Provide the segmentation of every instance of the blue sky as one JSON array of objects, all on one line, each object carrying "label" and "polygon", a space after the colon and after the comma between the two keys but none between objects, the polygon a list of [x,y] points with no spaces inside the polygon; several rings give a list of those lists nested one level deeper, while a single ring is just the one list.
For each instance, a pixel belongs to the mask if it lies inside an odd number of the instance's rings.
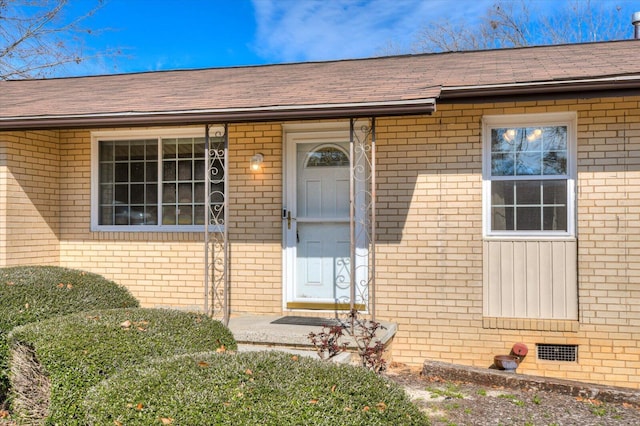
[{"label": "blue sky", "polygon": [[[436,16],[449,13],[451,1],[447,0],[107,0],[105,6],[85,24],[90,27],[107,29],[97,37],[93,37],[92,46],[99,47],[123,48],[130,58],[117,60],[117,69],[121,72],[184,68],[192,68],[322,60],[374,56],[389,44],[409,44],[412,36],[424,23]],[[493,0],[470,1],[464,14],[471,16],[483,12]]]},{"label": "blue sky", "polygon": [[[85,22],[86,27],[104,30],[87,40],[88,51],[109,48],[121,48],[125,54],[114,60],[106,59],[85,64],[80,69],[68,70],[65,74],[97,74],[246,65],[368,57],[388,53],[390,44],[409,53],[417,32],[429,22],[437,19],[464,20],[471,24],[482,16],[495,0],[105,0],[105,6]],[[622,15],[630,17],[634,7],[640,8],[640,2],[629,0],[591,0],[623,5],[624,9]],[[567,0],[529,0],[544,12]],[[68,13],[83,13],[91,2],[87,0],[71,0],[72,6]]]}]

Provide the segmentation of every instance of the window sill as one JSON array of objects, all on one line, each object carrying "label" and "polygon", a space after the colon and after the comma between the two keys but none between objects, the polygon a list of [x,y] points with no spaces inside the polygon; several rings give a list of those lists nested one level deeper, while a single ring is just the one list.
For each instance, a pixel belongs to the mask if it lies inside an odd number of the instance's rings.
[{"label": "window sill", "polygon": [[579,321],[575,320],[534,319],[530,318],[511,318],[489,317],[483,317],[483,329],[525,330],[557,332],[566,332],[577,333],[579,330]]},{"label": "window sill", "polygon": [[496,235],[484,236],[483,239],[485,241],[577,241],[576,236],[572,235],[559,235],[555,236],[551,235],[521,235],[516,234],[512,235]]},{"label": "window sill", "polygon": [[[177,225],[173,226],[167,225],[163,226],[151,225],[134,225],[130,226],[123,225],[119,226],[91,226],[91,232],[121,232],[142,233],[146,232],[167,233],[177,233],[182,232],[189,233],[203,233],[206,228],[202,225]],[[208,228],[210,232],[223,232],[225,227],[212,225]]]}]

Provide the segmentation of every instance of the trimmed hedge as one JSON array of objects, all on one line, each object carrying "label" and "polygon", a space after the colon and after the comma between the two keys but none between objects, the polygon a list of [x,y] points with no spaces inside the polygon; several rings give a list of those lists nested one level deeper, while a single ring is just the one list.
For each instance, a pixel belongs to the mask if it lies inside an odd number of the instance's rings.
[{"label": "trimmed hedge", "polygon": [[[224,325],[204,315],[168,310],[139,308],[90,311],[33,323],[15,329],[8,335],[12,353],[12,385],[16,394],[13,406],[17,416],[31,419],[46,411],[38,406],[37,395],[32,401],[29,396],[37,392],[32,379],[28,378],[29,374],[44,370],[39,378],[45,386],[50,386],[49,401],[44,401],[48,406],[47,424],[85,425],[83,401],[86,392],[93,386],[117,372],[126,370],[147,363],[150,357],[166,357],[196,352],[213,351],[219,348],[236,349],[236,343],[231,333]],[[23,356],[31,352],[33,357]]]},{"label": "trimmed hedge", "polygon": [[328,363],[278,352],[257,352],[235,354],[199,354],[161,360],[129,370],[124,370],[93,388],[86,396],[87,425],[144,425],[163,424],[182,425],[418,425],[429,425],[428,420],[397,385],[363,368]]},{"label": "trimmed hedge", "polygon": [[8,349],[6,343],[6,334],[14,327],[37,321],[87,310],[139,306],[138,301],[123,287],[96,274],[52,266],[27,266],[0,269],[0,404],[4,399],[8,387],[7,368]]}]

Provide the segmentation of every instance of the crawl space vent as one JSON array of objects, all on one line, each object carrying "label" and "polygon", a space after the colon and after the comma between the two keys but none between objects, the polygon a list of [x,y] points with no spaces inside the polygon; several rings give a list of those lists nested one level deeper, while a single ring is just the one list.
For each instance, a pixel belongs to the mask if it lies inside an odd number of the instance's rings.
[{"label": "crawl space vent", "polygon": [[578,345],[564,345],[542,344],[536,344],[537,350],[537,358],[540,360],[554,361],[573,362],[577,362],[577,353]]}]

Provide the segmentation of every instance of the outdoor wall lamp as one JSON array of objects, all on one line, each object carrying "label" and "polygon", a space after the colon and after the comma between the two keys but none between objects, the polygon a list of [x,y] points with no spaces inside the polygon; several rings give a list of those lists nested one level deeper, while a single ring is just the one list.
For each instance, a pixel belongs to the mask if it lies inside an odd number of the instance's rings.
[{"label": "outdoor wall lamp", "polygon": [[250,162],[250,170],[253,172],[257,172],[261,170],[262,169],[262,165],[264,161],[264,157],[262,153],[257,153],[251,157]]}]

